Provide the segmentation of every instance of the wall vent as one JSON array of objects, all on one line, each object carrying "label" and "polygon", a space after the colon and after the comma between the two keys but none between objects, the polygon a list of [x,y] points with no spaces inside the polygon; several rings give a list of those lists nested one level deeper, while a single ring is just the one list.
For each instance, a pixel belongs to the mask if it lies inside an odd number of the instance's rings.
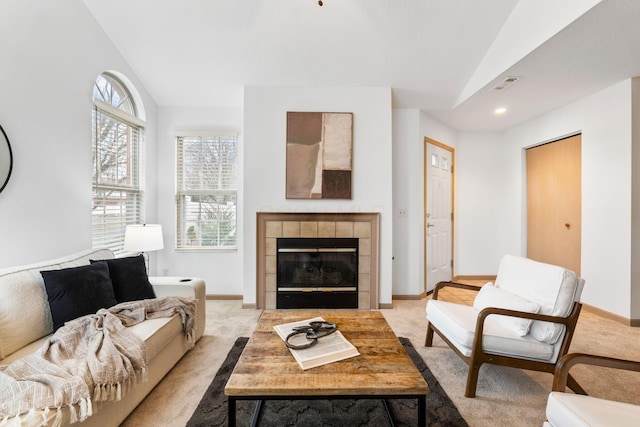
[{"label": "wall vent", "polygon": [[507,89],[518,81],[522,79],[524,77],[516,76],[509,76],[500,82],[491,89],[492,90],[499,91],[503,91]]}]

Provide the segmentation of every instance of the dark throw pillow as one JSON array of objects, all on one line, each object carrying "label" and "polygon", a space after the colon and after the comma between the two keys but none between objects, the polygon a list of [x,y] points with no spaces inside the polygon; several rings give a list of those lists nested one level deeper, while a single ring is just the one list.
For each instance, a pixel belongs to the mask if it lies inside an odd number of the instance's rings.
[{"label": "dark throw pillow", "polygon": [[[134,257],[117,258],[104,260],[107,264],[109,269],[109,273],[113,286],[115,297],[120,304],[122,302],[156,298],[153,288],[148,279],[145,260],[142,254]],[[92,261],[90,262],[104,262],[102,261]]]},{"label": "dark throw pillow", "polygon": [[53,322],[54,331],[61,327],[66,322],[88,314],[96,313],[100,308],[108,308],[117,304],[109,274],[108,265],[104,262],[89,265],[58,270],[40,271],[44,281]]}]

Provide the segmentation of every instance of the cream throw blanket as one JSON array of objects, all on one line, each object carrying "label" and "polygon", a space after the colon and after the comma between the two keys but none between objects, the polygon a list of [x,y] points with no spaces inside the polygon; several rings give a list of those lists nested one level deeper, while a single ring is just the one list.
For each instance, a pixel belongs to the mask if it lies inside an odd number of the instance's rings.
[{"label": "cream throw blanket", "polygon": [[195,300],[191,298],[167,297],[137,301],[126,302],[68,322],[56,331],[39,350],[6,366],[0,368],[0,425],[46,425],[53,414],[53,426],[60,425],[62,418],[61,407],[69,407],[72,422],[82,421],[92,414],[92,401],[120,400],[129,387],[133,386],[139,381],[146,381],[147,355],[144,341],[125,328],[151,318],[169,317],[175,314],[180,316],[188,343],[192,347],[194,343]]}]

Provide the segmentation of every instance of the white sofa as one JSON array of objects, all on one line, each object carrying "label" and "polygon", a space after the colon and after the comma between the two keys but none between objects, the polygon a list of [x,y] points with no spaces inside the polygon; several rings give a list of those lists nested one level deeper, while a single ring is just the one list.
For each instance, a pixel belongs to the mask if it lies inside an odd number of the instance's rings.
[{"label": "white sofa", "polygon": [[[9,268],[0,270],[0,365],[7,365],[15,360],[32,353],[53,333],[53,325],[45,285],[40,272],[44,270],[55,270],[86,265],[92,260],[113,259],[114,255],[109,249],[88,250],[45,262]],[[124,420],[182,357],[190,348],[178,315],[172,317],[149,319],[129,328],[145,341],[148,360],[147,381],[138,384],[128,392],[124,398],[119,401],[93,402],[93,415],[82,422],[74,424],[81,427],[92,426],[117,426]],[[197,341],[203,334],[205,322],[205,284],[203,279],[175,277],[150,277],[149,280],[157,297],[173,296],[197,298],[194,340]],[[67,410],[63,412],[63,426],[70,423],[70,415]]]}]

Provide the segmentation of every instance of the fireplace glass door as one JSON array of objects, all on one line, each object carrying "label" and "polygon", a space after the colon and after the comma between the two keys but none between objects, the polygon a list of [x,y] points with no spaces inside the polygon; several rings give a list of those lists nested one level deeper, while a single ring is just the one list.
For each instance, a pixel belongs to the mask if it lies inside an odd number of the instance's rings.
[{"label": "fireplace glass door", "polygon": [[292,239],[282,238],[277,240],[277,308],[357,308],[358,274],[358,239],[350,238],[298,238]]}]

